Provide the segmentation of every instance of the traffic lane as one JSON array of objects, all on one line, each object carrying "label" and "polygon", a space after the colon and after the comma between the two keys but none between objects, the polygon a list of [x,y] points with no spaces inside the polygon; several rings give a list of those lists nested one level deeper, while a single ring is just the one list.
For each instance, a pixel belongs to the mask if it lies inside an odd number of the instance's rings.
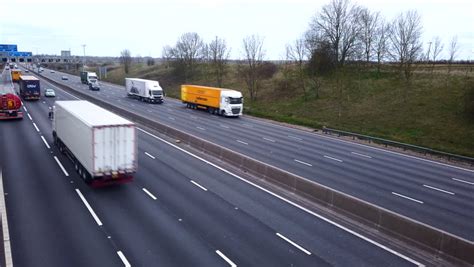
[{"label": "traffic lane", "polygon": [[[323,221],[301,209],[287,203],[233,176],[221,171],[216,171],[214,167],[200,161],[189,161],[189,156],[183,153],[179,154],[173,153],[174,148],[156,141],[153,137],[140,135],[140,140],[146,150],[143,152],[141,164],[148,164],[144,167],[157,166],[157,161],[161,161],[166,166],[173,169],[184,177],[183,186],[179,187],[174,186],[175,178],[168,175],[160,175],[161,169],[155,171],[156,175],[148,175],[146,181],[140,180],[144,187],[159,199],[168,195],[172,198],[177,198],[178,193],[172,194],[180,188],[190,188],[219,203],[223,203],[237,216],[249,217],[262,224],[276,235],[276,233],[282,233],[318,257],[332,265],[371,265],[376,266],[392,264],[399,266],[406,265],[406,261],[388,252],[366,242],[341,229],[336,226]],[[182,200],[173,201],[170,205],[178,205],[185,200],[184,196]],[[275,242],[287,242],[277,238]],[[194,185],[191,180],[201,186]],[[200,186],[208,190],[203,190]]]},{"label": "traffic lane", "polygon": [[[164,219],[156,209],[151,210],[146,208],[146,200],[137,188],[132,186],[116,187],[112,189],[94,189],[89,187],[77,176],[70,160],[63,155],[57,155],[62,163],[72,182],[74,182],[97,215],[101,223],[102,235],[126,256],[127,261],[137,265],[150,266],[156,265],[173,266],[188,266],[198,259],[206,266],[216,266],[220,261],[213,251],[202,249],[193,238],[180,233],[181,229],[173,228],[174,221]],[[51,131],[50,125],[47,120],[37,124],[43,131]],[[41,111],[47,107],[38,101],[36,107],[29,106],[29,110]],[[183,239],[193,249],[183,249]],[[52,137],[48,135],[47,140],[52,144]],[[91,218],[89,214],[86,218]],[[136,190],[135,194],[131,191]]]},{"label": "traffic lane", "polygon": [[92,222],[85,208],[74,194],[68,181],[64,176],[49,151],[35,131],[29,120],[24,119],[13,123],[3,124],[0,129],[7,138],[1,140],[1,147],[8,152],[8,156],[2,159],[3,179],[5,188],[13,261],[16,266],[115,266],[121,262],[115,252],[101,232]]},{"label": "traffic lane", "polygon": [[[140,153],[140,172],[137,176],[137,183],[141,183],[146,178],[149,182],[143,187],[157,197],[156,203],[171,213],[177,223],[181,223],[185,229],[204,242],[209,246],[211,251],[221,251],[237,265],[250,266],[287,266],[291,265],[302,266],[316,265],[321,266],[328,266],[327,262],[315,255],[308,255],[296,249],[286,242],[281,242],[273,230],[252,217],[241,213],[223,199],[208,192],[206,188],[201,185],[196,177],[183,175],[181,168],[185,166],[193,165],[190,158],[181,160],[175,156],[173,162],[165,164],[160,160],[150,161],[147,155]],[[216,170],[208,169],[205,175],[210,176],[218,175]],[[171,155],[178,153],[174,151]]]}]

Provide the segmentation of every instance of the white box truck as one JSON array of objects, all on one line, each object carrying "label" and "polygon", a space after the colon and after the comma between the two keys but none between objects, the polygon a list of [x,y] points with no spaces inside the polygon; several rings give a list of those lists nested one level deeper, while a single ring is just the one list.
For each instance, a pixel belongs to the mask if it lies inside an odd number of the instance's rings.
[{"label": "white box truck", "polygon": [[137,168],[137,138],[135,124],[121,117],[87,101],[79,100],[75,101],[56,101],[55,104],[53,118],[53,136],[55,145],[71,159],[78,174],[89,184],[93,186],[99,186],[118,183],[123,183],[131,181]]},{"label": "white box truck", "polygon": [[142,101],[153,103],[163,103],[164,99],[163,98],[163,90],[159,85],[158,81],[149,80],[136,78],[126,78],[126,87],[127,95],[130,97],[136,98]]}]

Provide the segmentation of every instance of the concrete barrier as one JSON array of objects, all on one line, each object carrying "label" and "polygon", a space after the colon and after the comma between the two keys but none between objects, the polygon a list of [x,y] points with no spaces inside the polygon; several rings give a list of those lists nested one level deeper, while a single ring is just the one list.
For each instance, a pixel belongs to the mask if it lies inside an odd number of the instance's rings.
[{"label": "concrete barrier", "polygon": [[258,177],[283,187],[300,196],[319,202],[336,211],[342,211],[347,214],[366,224],[403,241],[431,251],[444,258],[452,258],[474,265],[474,243],[470,241],[390,211],[307,179],[233,151],[167,125],[151,120],[133,112],[116,106],[59,83],[46,77],[42,77],[52,83],[87,100],[102,106],[137,123],[143,124],[158,131],[174,138],[179,139],[193,147],[204,151],[246,171]]}]

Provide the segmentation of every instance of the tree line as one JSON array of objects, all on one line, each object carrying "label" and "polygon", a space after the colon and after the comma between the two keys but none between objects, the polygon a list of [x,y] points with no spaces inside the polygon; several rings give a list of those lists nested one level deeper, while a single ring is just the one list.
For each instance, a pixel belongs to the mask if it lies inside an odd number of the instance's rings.
[{"label": "tree line", "polygon": [[[281,69],[284,76],[298,85],[306,99],[311,91],[316,98],[321,84],[321,75],[328,73],[335,73],[337,77],[343,75],[345,66],[355,62],[369,66],[375,65],[379,74],[382,63],[389,61],[396,64],[401,78],[405,81],[408,89],[412,79],[414,64],[421,61],[430,64],[432,73],[444,46],[440,37],[434,37],[427,50],[423,52],[422,37],[422,24],[420,15],[414,10],[401,13],[389,22],[378,12],[374,12],[349,0],[331,0],[311,18],[308,28],[302,36],[286,45],[286,58]],[[181,35],[174,46],[166,45],[162,51],[162,57],[167,67],[172,66],[176,75],[181,75],[184,81],[194,78],[200,68],[205,68],[210,73],[218,86],[222,86],[223,80],[228,70],[229,57],[231,49],[223,38],[217,36],[207,44],[195,31]],[[258,35],[250,35],[242,39],[242,47],[243,54],[237,68],[238,74],[245,82],[251,99],[256,101],[262,79],[272,73],[272,67],[265,60],[264,38]],[[459,49],[457,38],[453,37],[447,48],[448,52],[448,75]],[[130,51],[123,50],[120,57],[127,73],[130,63]]]}]

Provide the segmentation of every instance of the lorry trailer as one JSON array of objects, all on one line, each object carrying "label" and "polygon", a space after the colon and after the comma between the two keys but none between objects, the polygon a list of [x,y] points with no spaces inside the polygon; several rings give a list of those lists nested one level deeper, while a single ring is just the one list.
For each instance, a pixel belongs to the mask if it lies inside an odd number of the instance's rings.
[{"label": "lorry trailer", "polygon": [[163,98],[163,90],[160,86],[158,81],[149,80],[136,78],[126,78],[126,86],[127,96],[135,98],[145,102],[156,103],[163,103],[164,99]]},{"label": "lorry trailer", "polygon": [[100,186],[130,182],[137,169],[137,138],[135,124],[109,111],[87,101],[81,100],[75,100],[73,101],[56,101],[53,110],[53,133],[54,143],[58,148],[62,152],[69,156],[77,172],[85,182],[93,186]]},{"label": "lorry trailer", "polygon": [[37,78],[33,76],[27,75],[21,75],[19,80],[20,94],[21,97],[26,100],[39,100],[41,95],[40,86],[40,80]]},{"label": "lorry trailer", "polygon": [[232,116],[237,117],[242,115],[243,107],[243,97],[241,92],[229,89],[194,85],[181,85],[181,101],[186,104],[187,108],[198,109],[203,109],[208,111],[213,114],[218,114],[224,116]]}]

